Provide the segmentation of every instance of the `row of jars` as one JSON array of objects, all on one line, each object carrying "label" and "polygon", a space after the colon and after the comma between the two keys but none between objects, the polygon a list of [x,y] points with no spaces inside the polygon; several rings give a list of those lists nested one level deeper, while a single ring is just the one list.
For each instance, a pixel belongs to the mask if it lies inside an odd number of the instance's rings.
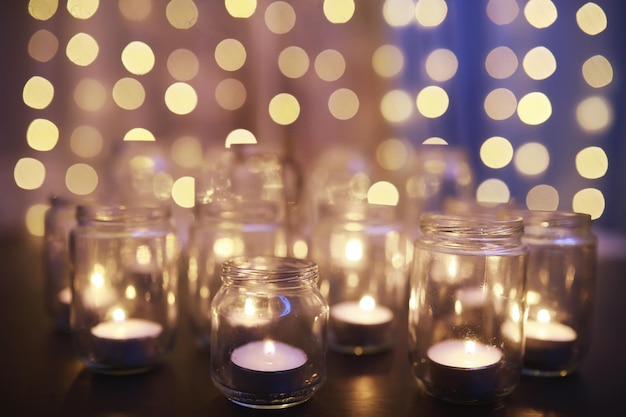
[{"label": "row of jars", "polygon": [[[360,204],[322,206],[312,235],[308,260],[285,257],[286,230],[276,221],[272,204],[199,203],[189,233],[186,298],[177,292],[181,250],[166,207],[78,206],[55,199],[46,221],[47,303],[60,326],[70,330],[79,356],[93,371],[118,374],[140,372],[153,367],[169,354],[175,341],[179,307],[186,308],[197,344],[210,352],[213,382],[231,401],[255,408],[280,408],[307,400],[326,380],[325,360],[326,350],[359,355],[385,351],[397,341],[398,326],[408,324],[409,359],[419,386],[434,397],[461,403],[485,403],[501,398],[513,391],[522,373],[547,376],[571,374],[584,358],[590,342],[596,248],[589,215],[566,212],[472,210],[423,213],[418,238],[412,242],[394,216],[393,207]],[[188,298],[183,307],[178,300]]]}]

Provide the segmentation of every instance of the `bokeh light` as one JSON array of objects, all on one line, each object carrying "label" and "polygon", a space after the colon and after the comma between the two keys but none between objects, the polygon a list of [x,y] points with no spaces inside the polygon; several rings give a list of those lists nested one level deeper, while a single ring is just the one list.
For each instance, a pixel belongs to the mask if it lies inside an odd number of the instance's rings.
[{"label": "bokeh light", "polygon": [[32,190],[40,188],[45,180],[46,174],[45,166],[38,160],[33,158],[25,157],[18,160],[14,169],[14,179],[17,186],[22,189],[27,190]]},{"label": "bokeh light", "polygon": [[45,78],[40,76],[32,76],[25,84],[23,91],[23,100],[25,104],[34,109],[44,109],[50,104],[54,96],[54,87],[52,83]]},{"label": "bokeh light", "polygon": [[527,193],[526,200],[526,205],[528,209],[535,210],[554,211],[558,209],[559,203],[559,194],[555,187],[545,184],[541,184],[534,187]]},{"label": "bokeh light", "polygon": [[515,153],[514,160],[515,166],[520,173],[531,176],[541,174],[547,169],[550,164],[550,158],[548,150],[543,144],[535,142],[530,142],[519,147]]},{"label": "bokeh light", "polygon": [[59,129],[54,123],[46,119],[34,119],[27,128],[26,136],[28,145],[33,149],[39,151],[51,151],[56,145],[59,138]]},{"label": "bokeh light", "polygon": [[66,172],[65,183],[68,190],[77,195],[87,195],[93,192],[96,188],[98,184],[98,175],[95,169],[90,165],[83,163],[78,163],[69,167]]},{"label": "bokeh light", "polygon": [[483,163],[488,167],[496,169],[505,167],[510,163],[513,157],[513,147],[510,142],[510,141],[505,138],[496,136],[488,139],[483,143],[480,149],[480,156]]}]

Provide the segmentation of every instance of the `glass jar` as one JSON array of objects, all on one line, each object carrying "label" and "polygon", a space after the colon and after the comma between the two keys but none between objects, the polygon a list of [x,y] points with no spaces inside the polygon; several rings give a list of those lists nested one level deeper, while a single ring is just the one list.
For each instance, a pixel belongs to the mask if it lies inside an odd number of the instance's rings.
[{"label": "glass jar", "polygon": [[265,201],[254,202],[226,202],[198,203],[195,207],[195,217],[190,226],[189,233],[188,286],[189,295],[189,315],[192,332],[198,344],[208,351],[210,347],[211,327],[211,302],[221,285],[220,273],[222,264],[226,259],[246,255],[265,255],[284,256],[286,250],[285,231],[278,221],[279,210],[275,203]]},{"label": "glass jar", "polygon": [[359,355],[375,353],[388,349],[393,345],[400,315],[406,314],[407,274],[408,242],[400,222],[395,220],[395,207],[354,202],[350,204],[324,205],[320,207],[319,219],[312,238],[312,258],[320,267],[322,294],[328,299],[330,307],[329,332],[329,348],[334,351]]},{"label": "glass jar", "polygon": [[87,367],[97,372],[115,374],[135,373],[151,369],[170,352],[174,343],[177,324],[177,305],[179,244],[170,221],[170,210],[165,207],[94,206],[78,206],[77,213],[78,226],[70,233],[70,250],[73,270],[72,285],[73,292],[70,323],[76,351]]},{"label": "glass jar", "polygon": [[318,289],[318,267],[314,262],[292,258],[264,256],[232,258],[222,264],[222,285],[212,302],[211,355],[211,373],[213,382],[222,393],[233,402],[251,408],[277,409],[293,406],[308,400],[326,379],[325,361],[327,346],[327,335],[328,305]]},{"label": "glass jar", "polygon": [[527,296],[528,312],[525,330],[524,374],[539,376],[565,376],[575,371],[586,355],[592,339],[592,324],[593,300],[596,276],[596,239],[591,230],[591,217],[587,214],[562,211],[558,212],[542,211],[518,211],[524,217],[525,229],[523,240],[530,249],[527,276]]},{"label": "glass jar", "polygon": [[50,199],[50,207],[46,212],[44,219],[44,248],[43,252],[44,262],[44,300],[47,312],[61,331],[70,332],[69,320],[71,299],[69,253],[69,233],[76,224],[76,202],[68,198],[54,195]]},{"label": "glass jar", "polygon": [[523,346],[522,336],[525,307],[525,278],[528,249],[522,244],[523,224],[522,218],[500,219],[490,216],[426,213],[421,216],[421,236],[416,240],[410,278],[409,321],[409,350],[413,372],[421,389],[432,396],[455,403],[474,404],[493,402],[511,393],[517,384],[522,372]]}]

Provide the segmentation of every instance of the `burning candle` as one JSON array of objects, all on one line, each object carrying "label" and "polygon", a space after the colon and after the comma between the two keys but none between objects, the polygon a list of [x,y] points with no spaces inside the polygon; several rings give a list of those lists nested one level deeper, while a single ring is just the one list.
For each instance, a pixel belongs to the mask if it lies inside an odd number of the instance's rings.
[{"label": "burning candle", "polygon": [[254,300],[250,298],[246,298],[243,309],[236,310],[228,316],[228,322],[234,326],[241,326],[249,328],[261,326],[270,323],[270,317],[263,315],[261,311],[256,308],[254,304]]},{"label": "burning candle", "polygon": [[537,320],[531,319],[527,320],[525,328],[525,343],[524,367],[530,369],[557,371],[567,366],[573,355],[574,345],[577,338],[577,334],[575,330],[569,326],[561,323],[551,321],[550,312],[542,308],[537,314]]},{"label": "burning candle", "polygon": [[356,352],[355,348],[362,349],[361,353],[369,351],[379,350],[390,345],[392,338],[392,327],[394,315],[391,309],[376,304],[375,300],[370,296],[365,296],[358,302],[341,302],[330,307],[330,321],[331,343],[334,348],[340,351]]},{"label": "burning candle", "polygon": [[468,402],[481,402],[490,398],[497,392],[500,383],[499,366],[503,357],[502,351],[494,346],[490,346],[471,340],[450,339],[438,343],[430,347],[426,353],[429,360],[430,379],[432,386],[432,391],[439,397]]},{"label": "burning candle", "polygon": [[305,365],[308,359],[306,354],[303,350],[285,343],[268,339],[258,341],[254,341],[234,349],[230,357],[232,364],[232,388],[242,392],[269,394],[290,393],[300,390],[306,385],[305,378]]},{"label": "burning candle", "polygon": [[159,337],[163,330],[162,324],[149,320],[136,318],[127,319],[123,310],[118,308],[113,311],[113,320],[102,322],[91,328],[93,339],[95,361],[115,371],[143,368],[150,366],[160,357],[160,350]]}]

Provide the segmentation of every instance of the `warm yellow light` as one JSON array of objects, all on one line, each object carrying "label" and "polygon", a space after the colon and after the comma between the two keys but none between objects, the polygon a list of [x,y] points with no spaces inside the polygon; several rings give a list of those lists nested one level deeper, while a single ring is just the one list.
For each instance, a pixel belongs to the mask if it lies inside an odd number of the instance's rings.
[{"label": "warm yellow light", "polygon": [[549,49],[543,46],[539,46],[532,49],[524,56],[523,63],[523,67],[526,73],[531,79],[538,80],[542,80],[548,78],[556,71],[557,64],[555,57]]},{"label": "warm yellow light", "polygon": [[328,49],[319,53],[316,58],[314,64],[315,71],[319,78],[325,81],[334,81],[340,78],[345,73],[346,63],[344,57],[340,52],[332,49]]},{"label": "warm yellow light", "polygon": [[80,19],[88,19],[94,15],[98,9],[99,5],[99,0],[67,0],[67,9],[70,14],[75,18]]},{"label": "warm yellow light", "polygon": [[354,117],[357,113],[359,109],[359,99],[355,92],[346,88],[341,88],[334,91],[330,96],[328,102],[328,107],[331,114],[336,118],[340,120],[348,120]]},{"label": "warm yellow light", "polygon": [[28,208],[26,212],[25,218],[26,226],[28,231],[31,235],[40,237],[44,236],[45,232],[45,225],[44,221],[46,212],[50,208],[44,204],[36,204]]},{"label": "warm yellow light", "polygon": [[50,19],[56,12],[58,8],[58,0],[30,0],[28,4],[28,10],[30,15],[35,19],[44,21]]},{"label": "warm yellow light", "polygon": [[310,62],[307,52],[302,48],[295,46],[290,46],[281,51],[278,58],[278,66],[282,74],[289,78],[300,78],[307,72]]},{"label": "warm yellow light", "polygon": [[419,92],[416,101],[417,109],[424,117],[431,118],[437,118],[443,115],[447,111],[449,104],[449,98],[445,90],[438,86],[427,86]]},{"label": "warm yellow light", "polygon": [[385,169],[392,171],[401,169],[405,166],[409,159],[409,150],[405,144],[405,143],[397,139],[388,139],[381,142],[376,149],[376,159],[379,165]]},{"label": "warm yellow light", "polygon": [[181,82],[177,82],[169,86],[166,91],[164,97],[166,105],[171,112],[180,115],[189,114],[196,108],[198,100],[197,94],[194,88],[189,84]]},{"label": "warm yellow light", "polygon": [[187,49],[177,49],[168,56],[167,63],[167,67],[168,71],[173,78],[179,81],[188,81],[194,78],[199,73],[199,63],[198,58],[195,53]]},{"label": "warm yellow light", "polygon": [[226,71],[235,71],[241,68],[245,64],[246,58],[246,50],[242,43],[235,39],[230,38],[223,40],[216,45],[214,56],[215,60],[219,67]]},{"label": "warm yellow light", "polygon": [[558,209],[559,201],[559,192],[553,187],[545,184],[541,184],[534,187],[529,191],[526,197],[526,206],[531,210],[540,210],[553,211]]},{"label": "warm yellow light", "polygon": [[608,59],[601,55],[596,55],[586,60],[582,67],[582,73],[585,80],[592,88],[601,88],[610,84],[613,79],[613,69]]},{"label": "warm yellow light", "polygon": [[31,190],[38,189],[44,182],[46,175],[45,167],[39,160],[32,158],[26,157],[18,160],[14,169],[14,179],[17,186],[22,189],[27,190]]},{"label": "warm yellow light", "polygon": [[456,74],[458,67],[458,60],[455,54],[448,49],[441,48],[435,50],[428,55],[426,59],[425,68],[428,75],[432,80],[441,82],[449,80]]},{"label": "warm yellow light", "polygon": [[517,69],[518,65],[518,60],[516,54],[509,48],[505,46],[501,46],[493,49],[489,52],[485,61],[485,68],[490,76],[496,79],[504,79],[513,75]]},{"label": "warm yellow light", "polygon": [[435,27],[440,25],[445,20],[448,11],[447,4],[444,0],[418,0],[415,9],[415,16],[419,24],[425,27]]},{"label": "warm yellow light", "polygon": [[135,287],[132,285],[128,285],[125,290],[125,297],[128,299],[133,300],[136,298],[137,294]]},{"label": "warm yellow light", "polygon": [[66,172],[65,181],[66,187],[73,193],[79,195],[85,195],[89,194],[95,190],[98,184],[98,174],[94,168],[87,164],[82,163],[78,163],[69,167]]},{"label": "warm yellow light", "polygon": [[39,151],[49,151],[55,147],[59,138],[59,129],[54,123],[46,119],[36,119],[32,121],[27,129],[26,136],[28,145],[33,149]]},{"label": "warm yellow light", "polygon": [[576,108],[576,118],[581,128],[586,131],[591,132],[598,132],[607,128],[611,125],[613,118],[613,112],[612,107],[606,98],[598,96],[592,96],[581,101]]},{"label": "warm yellow light", "polygon": [[183,30],[191,28],[196,24],[198,17],[198,10],[193,0],[170,0],[166,8],[166,16],[168,21],[174,28]]},{"label": "warm yellow light", "polygon": [[239,18],[247,18],[251,17],[254,13],[257,7],[257,0],[225,0],[225,6],[227,11],[232,17]]},{"label": "warm yellow light", "polygon": [[156,139],[152,133],[148,130],[144,128],[133,128],[126,133],[123,139],[125,141],[155,141]]},{"label": "warm yellow light", "polygon": [[296,15],[292,6],[288,3],[284,1],[275,1],[266,8],[264,17],[266,25],[271,32],[277,34],[285,34],[292,30],[296,22]]},{"label": "warm yellow light", "polygon": [[253,133],[248,130],[244,129],[235,129],[229,133],[226,139],[225,144],[225,148],[230,148],[234,144],[256,144],[257,140]]},{"label": "warm yellow light", "polygon": [[428,138],[422,142],[422,144],[429,145],[448,145],[448,143],[445,139],[438,137],[430,137],[432,138]]},{"label": "warm yellow light", "polygon": [[489,118],[495,120],[505,120],[514,115],[517,108],[517,100],[513,92],[505,88],[498,88],[491,91],[486,97],[484,103],[484,109]]},{"label": "warm yellow light", "polygon": [[164,201],[169,200],[172,194],[172,190],[174,182],[173,178],[169,173],[165,172],[157,172],[154,176],[152,189],[154,197],[159,200]]},{"label": "warm yellow light", "polygon": [[576,14],[576,20],[581,30],[588,35],[596,35],[604,31],[607,26],[607,18],[603,9],[597,4],[592,2],[588,2],[579,9]]},{"label": "warm yellow light", "polygon": [[145,19],[150,13],[152,9],[152,0],[119,0],[118,6],[121,13],[127,20],[136,21],[141,21]]},{"label": "warm yellow light", "polygon": [[50,81],[43,77],[39,76],[32,76],[25,84],[23,90],[23,102],[30,107],[38,110],[46,108],[51,102],[54,96],[54,87]]},{"label": "warm yellow light", "polygon": [[576,168],[578,172],[583,178],[592,179],[597,179],[603,177],[608,170],[609,164],[608,158],[605,152],[602,148],[595,146],[591,146],[580,151],[576,156]]},{"label": "warm yellow light", "polygon": [[363,244],[359,238],[353,238],[348,240],[345,247],[344,253],[347,260],[354,262],[360,261],[363,256]]},{"label": "warm yellow light", "polygon": [[85,158],[90,158],[98,155],[102,150],[104,141],[101,133],[96,129],[87,125],[83,125],[75,128],[70,137],[70,148],[76,155]]},{"label": "warm yellow light", "polygon": [[379,76],[387,78],[393,77],[401,73],[404,66],[404,56],[401,50],[395,45],[386,44],[381,46],[376,49],[372,57],[372,66],[374,70]]},{"label": "warm yellow light", "polygon": [[272,98],[269,104],[269,108],[268,108],[271,119],[275,122],[281,125],[289,125],[296,121],[300,113],[300,106],[298,100],[293,95],[286,93],[280,93]]},{"label": "warm yellow light", "polygon": [[44,29],[40,29],[31,36],[28,45],[28,52],[30,57],[40,62],[48,62],[55,56],[58,50],[59,42],[57,37],[52,33]]},{"label": "warm yellow light", "polygon": [[397,206],[399,199],[399,193],[396,187],[392,183],[385,181],[380,181],[373,184],[368,190],[367,195],[367,199],[368,203],[373,204],[393,206]]},{"label": "warm yellow light", "polygon": [[144,103],[145,97],[145,91],[142,84],[135,79],[127,77],[117,81],[114,86],[112,92],[112,96],[115,102],[121,109],[132,110],[139,108]]},{"label": "warm yellow light", "polygon": [[391,90],[384,95],[381,101],[380,109],[383,116],[387,121],[394,123],[400,123],[406,121],[412,116],[414,107],[412,98],[407,91],[399,90]]},{"label": "warm yellow light", "polygon": [[573,211],[583,213],[589,214],[593,220],[600,218],[604,212],[605,206],[605,200],[601,191],[594,188],[587,188],[577,192],[573,198],[572,207]]},{"label": "warm yellow light", "polygon": [[172,158],[177,165],[186,168],[192,168],[197,167],[202,163],[203,151],[201,143],[197,138],[190,136],[184,136],[175,140],[170,151]]},{"label": "warm yellow light", "polygon": [[236,79],[228,78],[219,82],[215,89],[215,98],[219,106],[226,110],[236,110],[243,106],[246,100],[247,94],[246,89],[243,83]]},{"label": "warm yellow light", "polygon": [[478,186],[476,193],[476,199],[481,202],[490,203],[507,203],[510,199],[510,192],[508,186],[502,181],[498,179],[487,179]]},{"label": "warm yellow light", "polygon": [[510,163],[513,157],[513,147],[510,142],[506,138],[495,136],[486,140],[482,145],[480,149],[480,156],[483,163],[489,168],[498,169],[505,167]]},{"label": "warm yellow light", "polygon": [[544,93],[538,92],[531,92],[522,97],[519,101],[517,108],[518,115],[521,121],[529,125],[538,125],[543,123],[549,119],[552,114],[552,106],[550,100]]},{"label": "warm yellow light", "polygon": [[66,55],[70,62],[71,62],[78,66],[87,66],[94,62],[98,55],[99,51],[99,47],[97,42],[91,35],[81,32],[73,36],[68,42],[66,48]]},{"label": "warm yellow light", "polygon": [[145,75],[153,69],[155,62],[155,56],[150,46],[143,42],[139,41],[132,41],[126,45],[122,52],[121,57],[124,67],[131,73],[137,75]]},{"label": "warm yellow light", "polygon": [[529,0],[524,9],[524,15],[529,23],[534,27],[541,29],[551,26],[556,20],[558,16],[557,8],[551,0]]},{"label": "warm yellow light", "polygon": [[101,82],[94,79],[87,78],[78,82],[74,90],[73,98],[76,103],[81,109],[94,112],[100,110],[105,104],[107,96],[107,92]]},{"label": "warm yellow light", "polygon": [[189,176],[185,176],[176,180],[173,185],[171,194],[174,202],[179,206],[185,208],[190,208],[194,206],[195,202],[195,179]]},{"label": "warm yellow light", "polygon": [[550,156],[547,148],[542,144],[534,142],[530,142],[519,147],[515,154],[514,163],[517,170],[524,175],[538,175],[544,172],[548,167],[550,163]]},{"label": "warm yellow light", "polygon": [[413,20],[414,16],[415,6],[413,0],[386,0],[383,5],[383,17],[387,24],[393,27],[400,27],[407,26]]},{"label": "warm yellow light", "polygon": [[323,11],[325,16],[329,22],[337,24],[345,23],[349,21],[353,16],[355,11],[355,4],[354,0],[323,0]]}]

